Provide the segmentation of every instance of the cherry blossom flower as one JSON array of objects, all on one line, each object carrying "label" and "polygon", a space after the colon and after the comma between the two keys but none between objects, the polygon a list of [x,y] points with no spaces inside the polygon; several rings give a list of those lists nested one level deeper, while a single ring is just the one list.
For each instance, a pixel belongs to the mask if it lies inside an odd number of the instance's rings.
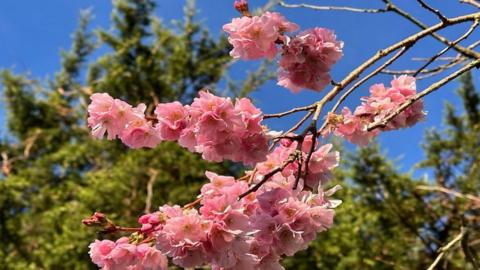
[{"label": "cherry blossom flower", "polygon": [[295,93],[304,88],[310,89],[316,91],[320,91],[331,82],[330,72],[331,66],[337,62],[341,58],[342,54],[343,42],[337,40],[333,31],[323,28],[316,27],[316,28],[306,30],[298,34],[283,46],[281,58],[279,62],[278,79],[278,84],[287,88]]}]

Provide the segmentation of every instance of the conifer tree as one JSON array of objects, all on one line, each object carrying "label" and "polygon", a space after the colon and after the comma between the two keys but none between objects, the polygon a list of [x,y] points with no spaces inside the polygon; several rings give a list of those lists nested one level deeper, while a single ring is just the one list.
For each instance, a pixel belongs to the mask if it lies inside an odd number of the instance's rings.
[{"label": "conifer tree", "polygon": [[[154,210],[157,206],[167,202],[184,203],[192,200],[204,178],[205,168],[221,173],[234,170],[230,164],[210,164],[174,144],[165,143],[155,149],[129,151],[118,142],[93,140],[85,124],[86,106],[90,94],[99,91],[106,91],[114,96],[121,97],[132,103],[145,102],[152,108],[156,103],[174,100],[188,101],[203,87],[213,87],[223,77],[226,65],[230,60],[226,38],[213,39],[205,28],[195,22],[194,1],[189,1],[185,9],[185,19],[171,28],[153,15],[155,5],[151,0],[114,0],[113,31],[99,30],[96,36],[89,29],[90,14],[83,12],[70,50],[61,53],[61,68],[52,81],[44,82],[5,70],[0,74],[7,107],[9,135],[1,144],[3,178],[0,182],[0,230],[1,234],[0,265],[5,269],[85,269],[94,268],[88,257],[88,246],[95,233],[82,227],[81,220],[94,211],[106,211],[112,219],[119,217],[133,225],[140,213]],[[94,60],[91,54],[98,48],[106,48],[106,53]],[[87,72],[87,79],[81,78]]]}]

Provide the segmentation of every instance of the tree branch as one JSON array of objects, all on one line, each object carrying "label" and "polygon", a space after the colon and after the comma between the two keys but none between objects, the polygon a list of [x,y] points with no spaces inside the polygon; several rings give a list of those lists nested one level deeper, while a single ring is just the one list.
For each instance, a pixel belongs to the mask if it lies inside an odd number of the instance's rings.
[{"label": "tree branch", "polygon": [[477,8],[480,8],[480,3],[478,1],[474,0],[460,0],[461,3],[464,3],[469,4]]},{"label": "tree branch", "polygon": [[[388,9],[394,12],[408,20],[422,29],[427,29],[427,26],[414,17],[410,14],[399,8],[390,1],[392,0],[381,0],[387,5],[387,9]],[[453,48],[460,53],[465,56],[471,58],[476,59],[480,58],[480,53],[476,52],[471,49],[458,45],[455,45]],[[450,45],[450,41],[446,38],[436,33],[432,32],[431,36],[447,45]]]},{"label": "tree branch", "polygon": [[426,9],[431,12],[435,14],[441,21],[447,21],[448,19],[442,14],[441,13],[438,9],[435,9],[430,6],[422,0],[416,0],[418,1],[422,8]]},{"label": "tree branch", "polygon": [[384,118],[371,124],[367,127],[367,130],[370,131],[376,128],[383,127],[390,121],[402,112],[409,106],[421,98],[427,95],[436,90],[442,86],[447,83],[473,68],[480,66],[480,59],[472,61],[468,64],[459,70],[453,73],[439,81],[431,85],[423,91],[418,93],[406,101],[394,111],[389,114]]},{"label": "tree branch", "polygon": [[307,8],[315,10],[320,10],[341,11],[348,11],[352,12],[369,13],[381,13],[389,11],[386,9],[368,9],[358,8],[343,6],[321,6],[302,3],[298,4],[288,4],[281,0],[278,4],[283,7],[290,8]]},{"label": "tree branch", "polygon": [[457,242],[461,241],[464,236],[466,232],[466,231],[462,226],[461,230],[460,234],[459,234],[451,241],[444,246],[439,249],[439,253],[435,260],[434,261],[428,268],[427,270],[431,270],[435,269],[436,266],[444,256],[449,249],[451,249]]},{"label": "tree branch", "polygon": [[419,68],[413,75],[413,77],[415,77],[424,69],[439,57],[441,56],[450,49],[457,44],[468,37],[475,29],[479,24],[479,20],[477,18],[472,24],[470,28],[460,37],[456,40],[454,41],[448,46],[429,59],[426,63]]},{"label": "tree branch", "polygon": [[432,191],[436,191],[441,192],[452,195],[456,197],[470,200],[476,203],[480,204],[480,197],[475,196],[470,194],[465,194],[449,189],[439,186],[432,186],[420,185],[416,187],[416,189],[421,190]]}]

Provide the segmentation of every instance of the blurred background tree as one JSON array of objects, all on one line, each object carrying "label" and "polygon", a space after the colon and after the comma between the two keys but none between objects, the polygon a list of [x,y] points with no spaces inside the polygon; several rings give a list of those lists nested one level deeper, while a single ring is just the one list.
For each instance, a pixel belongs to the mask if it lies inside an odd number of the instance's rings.
[{"label": "blurred background tree", "polygon": [[[94,231],[83,227],[81,220],[97,210],[107,213],[113,221],[118,217],[133,226],[141,213],[150,211],[167,202],[182,204],[192,201],[204,179],[205,169],[223,173],[233,173],[237,169],[231,164],[210,164],[173,143],[162,143],[159,147],[149,150],[129,150],[119,142],[92,139],[85,124],[88,99],[93,92],[105,92],[133,103],[145,102],[150,112],[156,103],[177,100],[188,103],[203,86],[213,88],[224,76],[231,59],[225,37],[212,38],[204,27],[196,22],[194,2],[190,0],[185,8],[185,18],[169,28],[153,15],[154,2],[149,0],[115,0],[112,18],[112,30],[97,30],[96,35],[89,31],[90,12],[82,12],[78,30],[74,34],[71,50],[61,53],[62,68],[53,79],[45,83],[5,70],[0,75],[7,106],[9,135],[0,145],[3,176],[0,182],[0,269],[94,269],[88,256],[88,245],[96,236]],[[241,86],[244,95],[253,90],[263,78],[252,73],[254,84]],[[93,60],[92,54],[98,50],[104,54]]]},{"label": "blurred background tree", "polygon": [[[81,219],[100,209],[111,217],[134,225],[139,214],[150,211],[167,202],[183,204],[192,200],[203,182],[205,169],[223,173],[237,173],[239,169],[234,163],[211,164],[171,143],[163,143],[153,150],[128,150],[119,142],[92,139],[85,125],[86,107],[90,93],[105,92],[133,103],[145,102],[150,112],[156,103],[177,100],[188,103],[202,87],[220,90],[219,83],[225,80],[229,94],[244,96],[271,78],[268,63],[248,75],[244,83],[229,82],[227,72],[230,61],[228,45],[224,37],[212,38],[204,27],[196,22],[193,2],[187,3],[184,19],[171,27],[153,16],[154,2],[149,0],[116,0],[112,16],[112,30],[99,30],[93,34],[88,27],[90,13],[83,12],[70,50],[61,54],[62,69],[47,83],[5,69],[0,76],[7,105],[9,134],[0,144],[1,161],[3,178],[0,182],[0,265],[2,269],[95,269],[88,256],[88,244],[96,237],[95,232],[82,226]],[[450,104],[446,106],[446,130],[429,131],[424,144],[426,159],[418,166],[429,170],[429,178],[415,179],[411,174],[401,173],[375,144],[350,155],[343,169],[337,171],[338,183],[345,187],[338,195],[345,203],[338,209],[334,229],[321,234],[313,246],[285,262],[287,269],[424,269],[435,259],[437,249],[455,237],[463,225],[469,228],[471,245],[478,248],[479,204],[469,199],[442,192],[420,189],[422,185],[432,185],[466,194],[480,190],[480,96],[474,87],[470,76],[464,76],[459,94],[464,102],[465,113],[459,115]],[[439,269],[468,269],[461,248],[454,248],[439,265]]]}]

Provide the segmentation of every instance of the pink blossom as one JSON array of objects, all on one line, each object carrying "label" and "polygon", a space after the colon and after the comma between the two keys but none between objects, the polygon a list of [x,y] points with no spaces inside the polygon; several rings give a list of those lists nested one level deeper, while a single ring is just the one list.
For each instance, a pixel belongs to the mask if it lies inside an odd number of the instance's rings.
[{"label": "pink blossom", "polygon": [[122,237],[116,241],[116,247],[111,251],[110,256],[114,263],[115,269],[124,269],[128,266],[134,265],[138,263],[138,259],[137,254],[136,245],[130,244],[128,238]]},{"label": "pink blossom", "polygon": [[188,123],[188,113],[181,103],[176,101],[171,103],[162,103],[157,105],[155,110],[155,114],[159,122],[156,127],[160,134],[158,135],[164,140],[169,140],[171,141],[178,140],[183,129],[187,127]]},{"label": "pink blossom", "polygon": [[143,270],[168,270],[168,261],[166,257],[160,251],[153,247],[147,244],[142,244],[137,247],[137,255],[141,260],[140,264]]},{"label": "pink blossom", "polygon": [[120,137],[123,143],[131,148],[144,148],[142,147],[154,148],[162,141],[157,132],[153,127],[151,123],[147,121],[143,118],[139,118],[130,122],[123,131]]},{"label": "pink blossom", "polygon": [[94,240],[96,241],[89,245],[90,250],[89,253],[93,263],[97,264],[99,267],[103,267],[110,263],[111,263],[109,254],[110,255],[111,251],[115,248],[115,242],[108,240]]},{"label": "pink blossom", "polygon": [[92,135],[98,138],[102,138],[106,132],[107,134],[107,139],[111,140],[114,139],[121,134],[126,125],[135,118],[143,116],[144,105],[140,104],[138,108],[133,108],[125,102],[117,99],[114,99],[106,93],[95,93],[90,98],[92,102],[88,107],[88,111],[89,115],[88,120],[88,125],[92,130]]},{"label": "pink blossom", "polygon": [[323,145],[314,152],[313,153],[311,158],[311,162],[309,165],[309,169],[314,173],[316,173],[334,169],[336,167],[339,165],[339,152],[335,151],[336,152],[330,152],[333,146],[332,144]]},{"label": "pink blossom", "polygon": [[162,228],[161,222],[162,220],[160,216],[161,215],[158,211],[157,213],[146,214],[140,217],[138,221],[142,226],[140,230],[144,233],[150,233],[154,231],[156,231]]},{"label": "pink blossom", "polygon": [[[405,102],[411,97],[416,94],[416,86],[414,77],[404,75],[392,80],[390,89],[381,84],[376,84],[370,87],[370,96],[362,98],[362,104],[356,108],[353,115],[347,107],[342,110],[343,122],[336,125],[335,135],[344,137],[351,142],[362,146],[367,144],[371,139],[379,134],[379,129],[367,131],[367,127],[371,124],[377,121],[381,121]],[[414,103],[392,119],[380,130],[393,130],[411,126],[424,119],[425,115],[423,111],[423,103],[421,100]]]},{"label": "pink blossom", "polygon": [[241,58],[245,60],[251,60],[265,57],[269,59],[273,59],[277,53],[276,41],[280,39],[284,32],[296,31],[298,27],[297,25],[287,21],[283,16],[278,13],[266,12],[260,16],[254,16],[252,17],[244,16],[240,18],[234,18],[232,22],[223,26],[223,30],[229,34],[229,42],[233,45],[233,49],[230,53],[231,56],[235,58]]},{"label": "pink blossom", "polygon": [[279,63],[280,67],[278,73],[278,84],[289,89],[294,93],[298,92],[303,88],[307,88],[318,92],[330,83],[331,78],[329,73],[332,65],[336,63],[341,58],[343,43],[337,40],[333,31],[323,28],[316,28],[305,30],[296,36],[282,48],[282,56]]},{"label": "pink blossom", "polygon": [[150,118],[144,116],[146,106],[141,104],[134,108],[122,101],[111,98],[108,94],[96,94],[92,96],[92,102],[89,106],[89,124],[95,137],[102,137],[106,131],[110,139],[119,136],[123,143],[131,148],[154,147],[164,140],[177,140],[180,145],[187,148],[191,151],[201,153],[204,160],[220,162],[226,159],[251,165],[264,160],[268,150],[268,139],[261,122],[263,120],[261,111],[257,108],[246,98],[239,99],[233,104],[230,98],[219,97],[202,90],[191,105],[184,106],[178,102],[164,103],[156,105],[155,113],[158,123],[154,125]]}]

